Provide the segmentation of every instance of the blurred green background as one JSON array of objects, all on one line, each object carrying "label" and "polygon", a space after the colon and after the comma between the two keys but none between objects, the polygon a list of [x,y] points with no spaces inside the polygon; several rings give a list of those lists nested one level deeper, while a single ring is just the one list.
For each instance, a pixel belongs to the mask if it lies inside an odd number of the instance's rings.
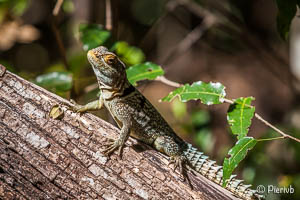
[{"label": "blurred green background", "polygon": [[[96,99],[98,91],[95,77],[86,58],[86,50],[101,45],[107,46],[118,54],[128,67],[148,61],[158,64],[163,68],[168,79],[181,83],[191,83],[199,80],[220,82],[226,86],[227,96],[234,99],[243,96],[255,96],[254,104],[258,113],[278,127],[300,139],[300,98],[299,80],[291,70],[289,64],[289,36],[290,18],[295,16],[296,9],[291,4],[287,5],[278,0],[211,1],[197,0],[193,1],[171,0],[64,0],[59,10],[55,13],[56,0],[43,1],[37,0],[0,0],[0,62],[9,70],[67,99],[72,98],[82,104]],[[171,103],[159,103],[158,100],[166,96],[173,88],[156,81],[146,80],[138,83],[138,89],[149,99],[181,137],[198,147],[221,165],[228,151],[235,144],[235,137],[231,134],[226,118],[227,105],[204,106],[198,100],[185,103],[175,100]],[[292,186],[295,190],[293,194],[267,194],[267,199],[300,199],[300,144],[289,139],[266,142],[259,142],[239,166],[235,173],[246,182],[255,185],[286,187]],[[270,130],[262,123],[254,119],[248,135],[258,138],[278,137],[278,134]],[[107,111],[94,112],[94,113],[114,124]]]}]

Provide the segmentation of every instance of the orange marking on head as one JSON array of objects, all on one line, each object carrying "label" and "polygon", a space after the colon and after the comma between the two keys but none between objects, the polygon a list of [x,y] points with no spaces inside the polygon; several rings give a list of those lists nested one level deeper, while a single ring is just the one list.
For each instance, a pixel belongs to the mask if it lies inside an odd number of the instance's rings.
[{"label": "orange marking on head", "polygon": [[107,64],[113,64],[115,62],[116,58],[116,56],[112,54],[108,54],[103,56],[104,60]]}]

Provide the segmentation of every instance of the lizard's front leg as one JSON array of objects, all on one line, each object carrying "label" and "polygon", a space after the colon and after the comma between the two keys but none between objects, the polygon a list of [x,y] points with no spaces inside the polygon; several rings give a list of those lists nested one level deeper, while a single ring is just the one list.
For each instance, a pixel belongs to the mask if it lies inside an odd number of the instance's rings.
[{"label": "lizard's front leg", "polygon": [[87,105],[80,105],[75,102],[76,101],[71,100],[71,103],[75,104],[75,106],[71,107],[74,112],[80,112],[78,113],[89,111],[96,110],[100,110],[103,106],[103,99],[101,95],[99,98],[99,100],[96,100],[86,104]]},{"label": "lizard's front leg", "polygon": [[110,142],[109,142],[103,146],[107,146],[107,148],[103,150],[103,154],[104,153],[107,155],[111,154],[114,151],[118,149],[118,154],[121,159],[122,152],[122,148],[123,150],[124,145],[128,138],[130,134],[131,125],[131,121],[129,117],[128,119],[127,119],[123,121],[122,122],[123,125],[121,129],[119,138],[116,140],[110,139]]}]

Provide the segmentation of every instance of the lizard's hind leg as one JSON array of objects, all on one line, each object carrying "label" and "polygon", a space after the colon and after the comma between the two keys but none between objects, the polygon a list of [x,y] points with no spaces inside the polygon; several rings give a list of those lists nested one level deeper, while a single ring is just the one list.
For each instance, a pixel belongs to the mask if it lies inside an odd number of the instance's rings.
[{"label": "lizard's hind leg", "polygon": [[186,175],[183,170],[183,166],[186,162],[186,158],[181,149],[180,145],[175,142],[172,137],[168,136],[159,136],[154,142],[154,147],[161,152],[165,153],[166,155],[170,156],[170,161],[168,165],[169,165],[173,164],[174,166],[173,170],[175,171],[178,167],[183,179],[184,181],[186,177]]}]

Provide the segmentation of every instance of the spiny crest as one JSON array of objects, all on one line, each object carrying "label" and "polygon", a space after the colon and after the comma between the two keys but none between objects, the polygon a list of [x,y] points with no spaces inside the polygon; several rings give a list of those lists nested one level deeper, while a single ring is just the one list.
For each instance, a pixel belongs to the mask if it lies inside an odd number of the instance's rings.
[{"label": "spiny crest", "polygon": [[[186,149],[184,150],[184,154],[188,161],[189,165],[201,174],[211,180],[218,184],[222,185],[223,181],[223,170],[222,166],[218,166],[215,161],[209,160],[207,155],[206,157],[202,152],[200,152],[190,144],[186,144]],[[256,190],[254,190],[250,189],[251,185],[245,185],[243,184],[243,180],[235,179],[236,175],[231,175],[227,184],[226,189],[227,189],[242,198],[247,199],[263,199],[263,196],[258,194]]]}]

